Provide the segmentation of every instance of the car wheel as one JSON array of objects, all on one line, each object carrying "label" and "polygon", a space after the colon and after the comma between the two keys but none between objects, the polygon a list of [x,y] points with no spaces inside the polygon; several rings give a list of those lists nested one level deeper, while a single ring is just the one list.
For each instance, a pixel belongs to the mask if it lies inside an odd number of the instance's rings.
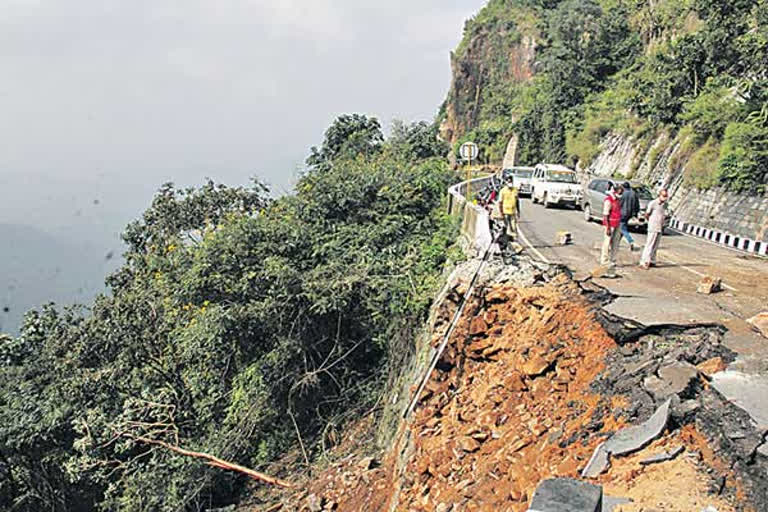
[{"label": "car wheel", "polygon": [[590,222],[592,219],[591,208],[589,204],[585,203],[583,207],[584,214],[584,218],[586,222]]}]

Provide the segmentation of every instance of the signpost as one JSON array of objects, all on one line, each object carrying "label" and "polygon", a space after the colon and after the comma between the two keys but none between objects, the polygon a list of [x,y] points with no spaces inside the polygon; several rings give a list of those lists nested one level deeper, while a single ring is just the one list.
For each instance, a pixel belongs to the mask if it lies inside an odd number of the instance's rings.
[{"label": "signpost", "polygon": [[473,142],[465,142],[460,146],[459,150],[460,158],[466,162],[466,173],[467,181],[466,198],[468,202],[472,202],[471,193],[471,186],[470,182],[471,178],[471,163],[473,159],[477,159],[479,152],[478,146]]}]

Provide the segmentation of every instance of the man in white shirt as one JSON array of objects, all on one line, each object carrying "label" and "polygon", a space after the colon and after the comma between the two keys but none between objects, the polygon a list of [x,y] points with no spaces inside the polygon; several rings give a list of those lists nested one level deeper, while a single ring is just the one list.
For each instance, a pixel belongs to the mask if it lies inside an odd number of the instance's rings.
[{"label": "man in white shirt", "polygon": [[647,207],[647,229],[648,233],[646,244],[641,257],[640,264],[640,268],[646,270],[651,266],[656,266],[656,255],[662,234],[667,213],[666,210],[666,205],[668,198],[668,193],[666,189],[661,189],[657,199],[649,203]]}]

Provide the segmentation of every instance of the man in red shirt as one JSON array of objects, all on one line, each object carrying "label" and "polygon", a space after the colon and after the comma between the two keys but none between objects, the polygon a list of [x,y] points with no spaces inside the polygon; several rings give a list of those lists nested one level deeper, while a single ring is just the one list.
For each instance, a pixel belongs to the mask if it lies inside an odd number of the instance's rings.
[{"label": "man in red shirt", "polygon": [[612,271],[615,267],[616,263],[616,253],[622,236],[620,228],[621,218],[621,207],[620,198],[623,192],[623,187],[618,184],[613,184],[604,201],[603,210],[603,224],[605,231],[600,260],[600,264]]}]

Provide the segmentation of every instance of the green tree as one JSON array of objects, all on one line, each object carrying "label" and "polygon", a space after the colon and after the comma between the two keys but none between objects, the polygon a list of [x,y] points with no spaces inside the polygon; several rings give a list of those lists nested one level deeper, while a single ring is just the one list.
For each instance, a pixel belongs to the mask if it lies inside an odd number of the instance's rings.
[{"label": "green tree", "polygon": [[448,144],[438,138],[438,126],[434,123],[428,123],[424,121],[407,124],[399,120],[394,120],[392,128],[392,132],[388,142],[391,146],[393,152],[399,153],[409,159],[424,159],[445,156],[449,150]]},{"label": "green tree", "polygon": [[338,117],[326,131],[323,143],[320,148],[312,147],[310,156],[306,159],[309,166],[319,166],[326,165],[337,159],[354,157],[358,155],[371,156],[380,150],[384,139],[378,119],[360,114],[346,114]]}]

